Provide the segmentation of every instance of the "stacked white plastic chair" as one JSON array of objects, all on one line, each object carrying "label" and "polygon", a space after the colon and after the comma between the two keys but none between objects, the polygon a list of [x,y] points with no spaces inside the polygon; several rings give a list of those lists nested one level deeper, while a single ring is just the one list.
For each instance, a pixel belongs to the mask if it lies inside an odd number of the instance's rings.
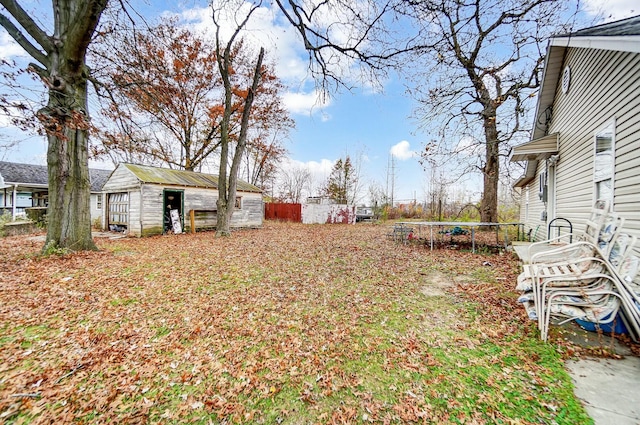
[{"label": "stacked white plastic chair", "polygon": [[[542,339],[546,341],[551,317],[559,318],[563,321],[579,319],[601,324],[616,321],[618,309],[622,309],[622,316],[634,338],[640,337],[640,297],[632,282],[637,273],[639,258],[630,255],[637,238],[621,232],[624,219],[608,211],[608,203],[597,201],[586,224],[585,232],[577,238],[576,242],[544,252],[535,254],[534,249],[530,249],[531,262],[524,265],[524,272],[519,276],[517,288],[523,293],[518,300],[525,306],[531,319],[537,320]],[[541,242],[547,244],[569,236],[564,236]]]}]

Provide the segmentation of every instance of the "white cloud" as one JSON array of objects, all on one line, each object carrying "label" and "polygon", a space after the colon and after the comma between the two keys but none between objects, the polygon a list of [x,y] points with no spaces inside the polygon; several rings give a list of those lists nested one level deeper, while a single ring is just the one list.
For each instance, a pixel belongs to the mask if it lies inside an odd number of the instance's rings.
[{"label": "white cloud", "polygon": [[13,40],[6,31],[2,30],[0,33],[0,59],[8,60],[13,58],[22,57],[28,57],[27,53]]},{"label": "white cloud", "polygon": [[[253,13],[252,18],[247,24],[242,34],[246,41],[257,47],[265,47],[268,57],[275,62],[276,74],[288,84],[300,84],[308,78],[308,63],[298,34],[286,25],[281,25],[278,21],[277,10],[266,7],[261,7]],[[213,37],[215,29],[212,20],[212,11],[210,7],[189,9],[181,13],[180,17],[190,29]],[[249,3],[238,1],[239,6],[235,8],[228,6],[224,9],[229,12],[220,18],[221,24],[221,35],[222,39],[228,39],[236,28],[235,22],[244,17],[248,11]]]},{"label": "white cloud", "polygon": [[583,10],[590,15],[596,16],[598,15],[602,15],[604,22],[608,22],[617,20],[637,15],[640,11],[640,6],[637,0],[583,0]]},{"label": "white cloud", "polygon": [[404,140],[391,147],[390,152],[394,157],[400,160],[407,160],[412,158],[416,156],[416,152],[410,149],[410,143]]},{"label": "white cloud", "polygon": [[[315,90],[309,93],[299,92],[298,93],[288,92],[283,96],[283,101],[286,108],[289,112],[296,114],[306,114],[310,115],[316,110],[320,110],[330,104],[330,100],[327,98],[322,96],[318,91]],[[326,121],[324,114],[322,116],[322,121]]]},{"label": "white cloud", "polygon": [[319,161],[309,161],[305,162],[289,158],[287,158],[281,162],[281,169],[303,169],[308,170],[311,176],[311,191],[310,196],[314,196],[318,195],[317,190],[326,181],[332,170],[335,163],[336,162],[328,159],[323,159]]},{"label": "white cloud", "polygon": [[323,159],[319,161],[309,161],[305,162],[297,160],[290,158],[286,158],[281,165],[284,168],[301,168],[308,169],[313,177],[319,177],[322,181],[329,175],[334,165],[335,161],[327,159]]}]

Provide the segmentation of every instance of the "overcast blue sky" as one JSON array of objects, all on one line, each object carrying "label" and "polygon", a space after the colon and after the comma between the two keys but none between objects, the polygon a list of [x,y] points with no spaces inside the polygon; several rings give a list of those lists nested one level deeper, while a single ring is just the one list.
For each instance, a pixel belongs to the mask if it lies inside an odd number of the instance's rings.
[{"label": "overcast blue sky", "polygon": [[[385,189],[390,155],[395,158],[395,200],[424,199],[427,180],[415,154],[431,136],[417,131],[417,123],[411,117],[415,102],[404,94],[404,85],[391,75],[385,82],[383,93],[366,87],[349,92],[344,90],[333,95],[324,105],[320,103],[312,82],[307,79],[307,60],[301,44],[290,29],[276,16],[266,9],[254,25],[253,32],[259,39],[269,39],[271,44],[271,59],[276,62],[276,72],[290,88],[284,100],[296,123],[296,129],[292,131],[286,145],[291,163],[309,166],[318,181],[326,178],[334,162],[347,154],[360,158],[363,178],[368,182],[376,182]],[[0,117],[0,142],[17,139],[23,141],[11,150],[0,150],[0,160],[45,164],[46,144],[42,138],[25,134],[10,126],[5,118]],[[179,13],[184,21],[195,27],[206,27],[211,22],[207,7],[195,7],[196,2],[177,3],[153,2],[151,6],[140,2],[136,7],[149,21],[165,12]],[[593,14],[606,4],[608,21],[640,13],[635,5],[637,0],[585,0],[583,4],[585,12]],[[4,30],[0,28],[0,59],[20,58],[21,49],[12,42]],[[459,184],[461,189],[478,199],[480,188],[479,177],[471,175]],[[51,2],[25,1],[25,8],[48,10]]]}]

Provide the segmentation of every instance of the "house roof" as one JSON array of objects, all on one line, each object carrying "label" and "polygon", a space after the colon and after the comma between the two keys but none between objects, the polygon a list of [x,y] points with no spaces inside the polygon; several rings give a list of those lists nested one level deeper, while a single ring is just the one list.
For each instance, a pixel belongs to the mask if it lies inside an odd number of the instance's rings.
[{"label": "house roof", "polygon": [[46,166],[38,165],[17,163],[0,161],[0,173],[4,180],[5,184],[13,184],[28,185],[36,187],[48,187],[48,175]]},{"label": "house roof", "polygon": [[[0,161],[0,175],[6,185],[16,185],[37,188],[48,188],[48,175],[47,166],[41,165],[28,164]],[[99,192],[106,181],[111,172],[111,170],[89,169],[91,184],[91,192]]]},{"label": "house roof", "polygon": [[91,169],[90,167],[89,171],[90,175],[91,187],[91,192],[100,192],[111,174],[113,170]]},{"label": "house roof", "polygon": [[[125,167],[133,173],[137,179],[144,183],[206,188],[218,189],[218,176],[214,175],[189,171],[169,169],[142,165],[123,163],[120,165]],[[255,186],[238,179],[237,186],[237,190],[244,192],[255,192],[260,193],[263,191]]]},{"label": "house roof", "polygon": [[617,36],[636,35],[640,34],[640,15],[612,22],[606,23],[583,29],[577,31],[572,34],[574,36]]}]

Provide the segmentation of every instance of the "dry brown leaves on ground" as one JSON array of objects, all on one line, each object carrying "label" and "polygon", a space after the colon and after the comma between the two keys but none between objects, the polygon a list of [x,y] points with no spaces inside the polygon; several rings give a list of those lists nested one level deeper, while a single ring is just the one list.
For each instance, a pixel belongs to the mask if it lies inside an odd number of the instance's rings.
[{"label": "dry brown leaves on ground", "polygon": [[[97,241],[100,251],[44,257],[38,255],[42,243],[23,236],[2,239],[0,283],[0,419],[17,423],[176,423],[180,422],[331,423],[467,422],[474,423],[511,422],[498,379],[483,372],[477,380],[478,394],[470,396],[466,381],[457,383],[447,377],[448,363],[461,350],[481,349],[490,366],[507,367],[499,344],[526,341],[528,331],[511,290],[518,269],[511,255],[484,256],[446,250],[436,251],[395,244],[385,239],[385,227],[374,225],[339,226],[268,223],[261,229],[234,232],[233,237],[216,239],[213,233]],[[513,375],[528,382],[536,357],[519,359]],[[424,285],[432,285],[435,274],[437,286],[448,294],[430,299]],[[536,384],[526,383],[525,396],[535,399]],[[464,365],[467,375],[479,364],[475,361]],[[463,304],[474,302],[473,315]],[[544,415],[545,408],[538,406],[535,414]],[[495,386],[497,394],[485,391]]]}]

